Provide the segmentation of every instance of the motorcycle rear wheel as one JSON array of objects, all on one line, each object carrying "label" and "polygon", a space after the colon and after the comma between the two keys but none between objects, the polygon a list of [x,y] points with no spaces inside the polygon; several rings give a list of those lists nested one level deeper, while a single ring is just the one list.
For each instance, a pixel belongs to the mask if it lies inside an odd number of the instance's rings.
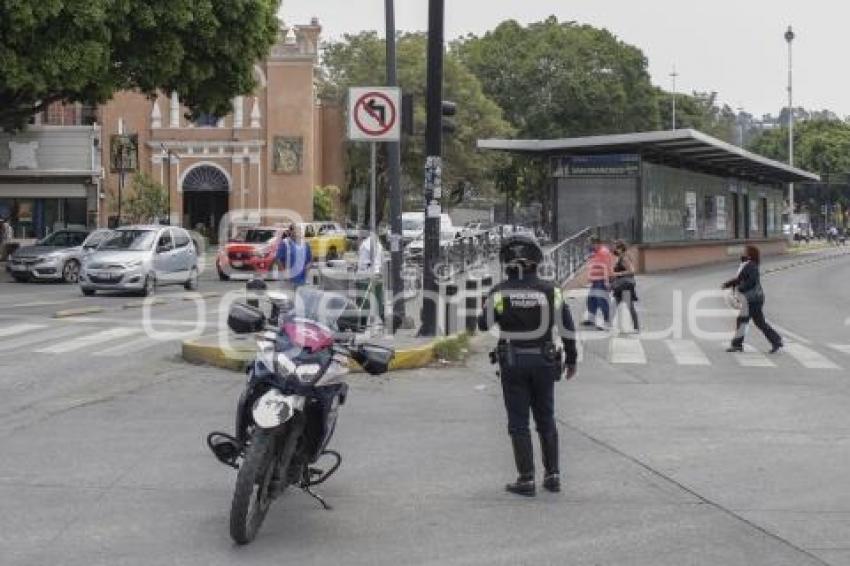
[{"label": "motorcycle rear wheel", "polygon": [[270,487],[275,465],[275,436],[261,432],[254,435],[239,469],[230,514],[230,534],[235,543],[242,545],[247,544],[254,540],[272,502]]}]

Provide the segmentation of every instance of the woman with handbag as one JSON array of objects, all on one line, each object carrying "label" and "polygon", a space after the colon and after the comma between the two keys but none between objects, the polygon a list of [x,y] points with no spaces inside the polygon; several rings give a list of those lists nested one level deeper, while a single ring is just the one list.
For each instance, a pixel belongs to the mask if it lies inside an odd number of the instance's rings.
[{"label": "woman with handbag", "polygon": [[627,246],[623,240],[617,240],[614,244],[614,253],[617,260],[613,269],[612,278],[612,289],[617,308],[619,314],[621,304],[625,299],[632,319],[634,331],[639,333],[639,322],[637,312],[634,304],[638,299],[636,292],[636,287],[635,272],[632,263],[627,254]]},{"label": "woman with handbag", "polygon": [[742,300],[742,307],[736,322],[737,328],[731,344],[727,352],[743,352],[743,344],[750,319],[763,333],[772,346],[770,353],[778,353],[783,346],[782,337],[766,322],[763,310],[765,299],[764,292],[760,282],[759,266],[760,262],[760,253],[757,247],[748,244],[745,249],[744,257],[746,261],[740,269],[737,276],[723,285],[723,289],[736,289]]}]

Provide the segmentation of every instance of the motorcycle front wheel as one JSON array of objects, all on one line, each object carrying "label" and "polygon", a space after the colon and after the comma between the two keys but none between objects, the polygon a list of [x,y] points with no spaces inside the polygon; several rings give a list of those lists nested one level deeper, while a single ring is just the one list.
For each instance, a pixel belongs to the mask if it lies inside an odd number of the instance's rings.
[{"label": "motorcycle front wheel", "polygon": [[230,513],[230,533],[233,540],[240,545],[248,544],[256,537],[272,501],[272,495],[270,488],[276,460],[275,436],[264,432],[254,433],[239,469]]}]

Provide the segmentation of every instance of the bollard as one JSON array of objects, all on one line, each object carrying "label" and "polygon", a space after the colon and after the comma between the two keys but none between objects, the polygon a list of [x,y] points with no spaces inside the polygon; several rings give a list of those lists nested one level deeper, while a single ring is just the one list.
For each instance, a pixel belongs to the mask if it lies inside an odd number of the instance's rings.
[{"label": "bollard", "polygon": [[477,327],[477,322],[478,314],[481,309],[479,302],[481,298],[480,296],[481,280],[473,278],[468,278],[465,283],[465,310],[464,315],[466,331],[471,334],[475,334]]},{"label": "bollard", "polygon": [[443,326],[446,336],[452,335],[458,328],[457,320],[458,310],[457,298],[458,292],[458,286],[453,283],[447,283],[444,288],[444,324]]}]

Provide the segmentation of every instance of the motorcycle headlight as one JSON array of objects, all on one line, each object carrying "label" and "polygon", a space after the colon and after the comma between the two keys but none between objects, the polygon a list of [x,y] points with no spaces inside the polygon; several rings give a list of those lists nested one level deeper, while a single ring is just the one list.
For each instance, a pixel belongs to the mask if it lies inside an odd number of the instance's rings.
[{"label": "motorcycle headlight", "polygon": [[257,400],[254,405],[252,412],[253,420],[260,428],[267,429],[273,429],[288,421],[294,414],[296,410],[302,410],[304,405],[304,398],[297,396],[286,396],[276,389],[271,389]]},{"label": "motorcycle headlight", "polygon": [[315,380],[319,375],[321,371],[321,366],[317,364],[306,364],[297,367],[295,373],[299,380],[303,382],[309,383]]}]

